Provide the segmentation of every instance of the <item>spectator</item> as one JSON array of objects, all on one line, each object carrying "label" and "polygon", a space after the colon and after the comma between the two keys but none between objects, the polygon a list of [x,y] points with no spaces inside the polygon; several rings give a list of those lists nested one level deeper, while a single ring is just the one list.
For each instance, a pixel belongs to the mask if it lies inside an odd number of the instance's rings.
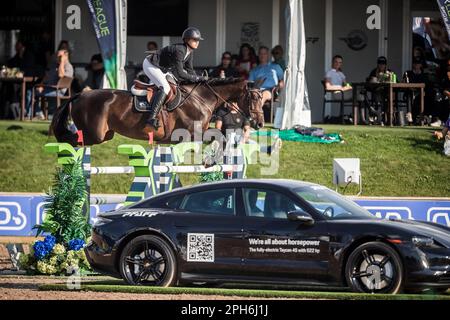
[{"label": "spectator", "polygon": [[[66,93],[66,89],[62,89],[57,92],[56,93],[56,89],[50,86],[56,86],[59,80],[64,77],[74,77],[74,70],[72,65],[69,60],[69,52],[65,49],[57,51],[57,62],[50,67],[45,76],[43,80],[43,83],[36,85],[36,92],[35,94],[37,98],[42,97],[56,97],[57,94],[61,96]],[[39,99],[37,99],[36,104],[36,116],[40,119],[44,119]]]},{"label": "spectator", "polygon": [[95,89],[99,89],[103,87],[103,79],[105,70],[104,69],[103,60],[101,54],[96,54],[91,57],[90,65],[87,68],[88,72],[88,76],[86,80],[83,85],[83,91],[87,91]]},{"label": "spectator", "polygon": [[236,69],[231,66],[231,61],[232,57],[231,53],[227,51],[222,54],[221,64],[215,68],[214,69],[211,73],[211,77],[218,78],[225,77],[223,78],[234,77],[239,77],[239,73]]},{"label": "spectator", "polygon": [[239,56],[236,62],[236,68],[242,78],[247,79],[249,78],[249,74],[250,70],[254,68],[257,64],[256,57],[253,52],[253,49],[249,44],[245,43],[241,45],[239,52]]},{"label": "spectator", "polygon": [[[340,55],[335,55],[332,59],[332,66],[330,70],[326,73],[324,79],[325,89],[328,91],[338,90],[342,90],[344,95],[344,100],[349,100],[353,99],[353,89],[351,85],[347,83],[345,74],[343,72],[343,57]],[[342,99],[342,95],[340,92],[336,92],[331,94],[333,95],[332,100],[338,100]],[[361,121],[366,124],[365,110],[361,109]],[[361,102],[364,98],[360,95],[358,95],[358,101]],[[330,112],[325,117],[331,118],[331,109]]]},{"label": "spectator", "polygon": [[270,62],[270,52],[267,47],[261,46],[258,53],[260,65],[251,70],[249,77],[249,81],[263,81],[261,88],[263,95],[263,104],[272,99],[272,91],[275,87],[280,90],[284,88],[284,82],[283,78],[284,74],[282,68],[277,64]]},{"label": "spectator", "polygon": [[274,62],[275,63],[279,65],[282,69],[284,72],[286,69],[286,63],[283,56],[284,56],[284,52],[282,46],[280,45],[276,45],[272,50],[272,54]]},{"label": "spectator", "polygon": [[387,61],[386,57],[382,56],[381,56],[377,58],[377,67],[370,72],[369,79],[371,81],[384,82],[389,81],[388,76],[393,73],[393,71],[387,68]]},{"label": "spectator", "polygon": [[[234,103],[229,110],[223,107],[222,107],[217,110],[215,114],[215,128],[221,131],[224,136],[228,139],[234,136],[234,142],[238,144],[257,144],[257,142],[250,139],[251,128],[249,120],[247,118],[237,111],[238,106]],[[264,152],[270,154],[280,149],[282,144],[281,139],[276,139],[274,143],[270,146],[260,146],[260,152]]]},{"label": "spectator", "polygon": [[434,134],[437,138],[438,140],[443,139],[444,139],[444,149],[443,151],[444,155],[449,156],[450,156],[450,116],[446,121],[443,126],[442,131],[435,131]]},{"label": "spectator", "polygon": [[69,42],[66,40],[61,40],[57,48],[57,52],[61,50],[66,50],[70,55],[70,49]]},{"label": "spectator", "polygon": [[17,68],[21,70],[25,76],[35,75],[35,61],[34,56],[30,50],[28,50],[26,45],[24,41],[18,40],[15,45],[15,49],[16,53],[13,58],[10,59],[7,63],[7,67],[12,68]]},{"label": "spectator", "polygon": [[[37,70],[33,53],[29,49],[26,43],[22,40],[18,40],[15,45],[15,50],[16,54],[6,63],[7,67],[12,68],[18,68],[22,72],[24,76],[34,76],[37,74]],[[14,110],[19,107],[19,99],[21,94],[20,85],[15,83],[5,83],[2,88],[1,94],[4,101],[9,101],[11,110]],[[26,105],[28,109],[31,102],[31,95],[27,93],[26,98]],[[27,87],[31,88],[30,85],[27,84]]]},{"label": "spectator", "polygon": [[[405,72],[403,77],[403,81],[407,83],[425,83],[426,80],[423,68],[424,64],[423,60],[419,57],[414,57],[412,67],[412,69]],[[406,92],[404,98],[408,99],[408,111],[406,115],[407,121],[411,124],[413,123],[413,119],[419,114],[419,101],[417,98],[418,95],[414,92]]]},{"label": "spectator", "polygon": [[149,52],[153,52],[158,50],[158,46],[156,42],[154,41],[149,41],[147,44],[147,51]]},{"label": "spectator", "polygon": [[[393,73],[387,66],[387,60],[385,56],[381,56],[377,58],[377,67],[371,71],[367,80],[370,82],[387,82],[391,81],[391,76]],[[377,115],[378,121],[381,125],[384,125],[385,117],[384,118],[386,107],[386,98],[387,96],[386,89],[382,87],[371,90],[366,90],[372,93],[372,101],[376,107],[375,111]]]}]

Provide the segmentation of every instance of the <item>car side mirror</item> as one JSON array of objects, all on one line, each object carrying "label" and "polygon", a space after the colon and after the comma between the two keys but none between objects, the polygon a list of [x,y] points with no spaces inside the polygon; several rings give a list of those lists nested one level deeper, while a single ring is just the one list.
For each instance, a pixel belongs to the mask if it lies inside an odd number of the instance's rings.
[{"label": "car side mirror", "polygon": [[314,224],[314,220],[311,215],[301,210],[296,210],[288,213],[288,219],[291,221],[296,221],[306,225],[312,225]]}]

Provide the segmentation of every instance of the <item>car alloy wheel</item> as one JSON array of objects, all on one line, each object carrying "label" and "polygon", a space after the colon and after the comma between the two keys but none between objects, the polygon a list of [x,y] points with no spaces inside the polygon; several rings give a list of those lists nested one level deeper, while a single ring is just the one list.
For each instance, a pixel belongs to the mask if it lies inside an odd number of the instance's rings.
[{"label": "car alloy wheel", "polygon": [[144,235],[135,238],[128,243],[123,250],[120,259],[120,270],[122,277],[128,284],[135,285],[144,285],[168,287],[174,284],[176,280],[176,260],[172,250],[166,242],[157,236],[149,235]]},{"label": "car alloy wheel", "polygon": [[369,242],[357,247],[349,256],[346,266],[346,279],[352,290],[356,292],[373,293],[385,293],[396,294],[401,290],[403,282],[403,268],[401,260],[396,251],[387,244],[380,242]]}]

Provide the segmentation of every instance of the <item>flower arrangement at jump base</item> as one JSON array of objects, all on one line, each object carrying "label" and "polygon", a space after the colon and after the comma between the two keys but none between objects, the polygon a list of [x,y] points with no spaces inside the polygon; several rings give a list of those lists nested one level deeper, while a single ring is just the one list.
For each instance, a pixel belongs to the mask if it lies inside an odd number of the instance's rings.
[{"label": "flower arrangement at jump base", "polygon": [[72,164],[57,169],[53,186],[47,194],[46,203],[44,207],[46,214],[42,224],[34,227],[37,231],[37,235],[48,234],[44,240],[38,240],[31,246],[29,254],[21,254],[19,258],[19,266],[30,274],[63,275],[71,274],[75,272],[86,273],[90,268],[83,249],[90,232],[89,218],[84,209],[87,199],[86,184],[80,161],[76,161]]},{"label": "flower arrangement at jump base", "polygon": [[43,241],[39,240],[33,244],[29,254],[21,254],[19,260],[20,266],[30,274],[61,275],[71,274],[78,271],[82,273],[90,269],[89,264],[86,258],[83,248],[85,244],[84,240],[80,239],[72,239],[67,245],[56,243],[56,238],[51,235],[47,235]]}]

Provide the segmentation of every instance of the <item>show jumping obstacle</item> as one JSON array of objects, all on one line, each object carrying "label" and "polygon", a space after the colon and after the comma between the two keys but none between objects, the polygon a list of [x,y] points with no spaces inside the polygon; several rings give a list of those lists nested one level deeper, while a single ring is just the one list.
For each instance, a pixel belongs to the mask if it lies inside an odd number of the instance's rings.
[{"label": "show jumping obstacle", "polygon": [[[90,147],[75,148],[66,143],[47,143],[44,150],[49,153],[56,153],[58,157],[58,164],[67,165],[81,159],[87,187],[90,203],[95,204],[122,203],[128,205],[146,198],[181,186],[178,173],[223,172],[225,179],[245,178],[246,166],[249,158],[244,150],[239,147],[235,148],[229,148],[224,153],[223,164],[218,164],[207,168],[202,165],[182,165],[184,154],[188,151],[200,152],[201,145],[197,143],[180,143],[169,147],[157,146],[149,150],[140,145],[120,145],[117,153],[129,156],[129,166],[107,167],[91,167],[91,152]],[[91,184],[90,179],[91,175],[110,174],[131,174],[135,175],[129,191],[126,197],[116,196],[90,197]]]}]

